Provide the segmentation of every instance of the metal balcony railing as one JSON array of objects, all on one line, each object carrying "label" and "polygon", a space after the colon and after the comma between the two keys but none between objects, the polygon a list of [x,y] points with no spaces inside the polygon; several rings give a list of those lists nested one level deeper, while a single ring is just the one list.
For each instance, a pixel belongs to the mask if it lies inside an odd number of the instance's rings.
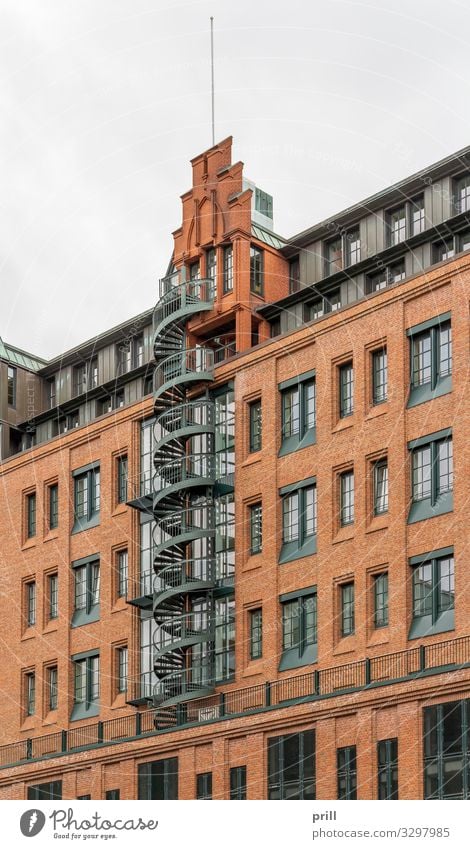
[{"label": "metal balcony railing", "polygon": [[212,690],[214,686],[214,682],[209,661],[206,665],[202,665],[173,672],[156,682],[153,689],[153,694],[154,704],[157,705],[163,701],[168,704],[170,702],[176,703],[182,699],[194,697],[203,692],[207,692]]},{"label": "metal balcony railing", "polygon": [[166,618],[163,610],[160,617],[156,614],[159,627],[155,633],[153,643],[157,652],[167,651],[169,645],[188,640],[200,641],[209,640],[214,633],[216,627],[220,625],[229,625],[234,623],[234,619],[226,616],[222,617],[210,612],[194,611]]},{"label": "metal balcony railing", "polygon": [[184,589],[185,591],[190,590],[192,585],[195,589],[201,585],[211,585],[215,583],[216,567],[216,562],[214,557],[204,557],[191,559],[166,567],[161,570],[154,576],[153,585],[153,589],[156,594],[162,594],[172,590]]},{"label": "metal balcony railing", "polygon": [[134,578],[130,577],[128,578],[126,599],[130,601],[147,596],[148,597],[153,597],[153,587],[154,573],[152,569],[147,571],[143,572],[138,576]]},{"label": "metal balcony railing", "polygon": [[[169,318],[176,318],[186,312],[193,313],[211,308],[214,300],[214,283],[212,279],[190,280],[183,282],[173,276],[160,280],[160,297],[154,311],[154,327],[157,334]],[[174,283],[175,278],[178,282]]]},{"label": "metal balcony railing", "polygon": [[215,458],[213,453],[196,453],[198,454],[185,455],[178,459],[169,461],[165,463],[159,463],[153,481],[155,495],[163,495],[165,490],[176,486],[180,484],[190,484],[201,479],[208,485],[215,481]]},{"label": "metal balcony railing", "polygon": [[154,429],[154,437],[156,445],[169,433],[175,439],[175,432],[186,429],[195,429],[199,432],[198,428],[208,428],[213,429],[215,425],[215,406],[213,401],[204,399],[199,399],[196,401],[186,402],[170,408],[161,413],[155,420]]},{"label": "metal balcony railing", "polygon": [[200,347],[181,350],[168,356],[157,364],[154,373],[154,390],[157,395],[161,394],[165,389],[169,389],[180,383],[188,383],[192,381],[212,381],[214,377],[214,353],[212,349]]}]

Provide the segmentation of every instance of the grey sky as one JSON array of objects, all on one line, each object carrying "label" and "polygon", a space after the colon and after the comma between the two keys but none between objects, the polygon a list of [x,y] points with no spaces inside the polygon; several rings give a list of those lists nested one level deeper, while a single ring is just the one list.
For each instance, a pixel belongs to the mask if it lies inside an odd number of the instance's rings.
[{"label": "grey sky", "polygon": [[0,202],[1,336],[7,341],[48,358],[154,304],[157,278],[164,272],[172,248],[171,232],[180,221],[179,195],[190,187],[190,159],[211,144],[210,118],[209,15],[215,15],[216,89],[216,140],[234,134],[234,158],[244,160],[246,176],[274,195],[275,229],[287,237],[463,146],[470,142],[469,90],[470,70],[470,6],[465,2],[425,0],[372,0],[368,3],[349,0],[221,0],[185,2],[156,0],[0,0],[0,68],[2,189]]}]

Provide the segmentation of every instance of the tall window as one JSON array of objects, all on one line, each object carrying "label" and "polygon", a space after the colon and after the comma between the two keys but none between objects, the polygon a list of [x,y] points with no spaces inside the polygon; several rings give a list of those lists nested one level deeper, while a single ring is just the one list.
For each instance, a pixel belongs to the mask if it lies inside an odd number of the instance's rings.
[{"label": "tall window", "polygon": [[289,293],[293,293],[300,290],[300,262],[298,256],[289,260]]},{"label": "tall window", "polygon": [[250,247],[250,291],[255,294],[263,296],[264,286],[264,251],[252,245]]},{"label": "tall window", "polygon": [[374,628],[380,628],[388,625],[389,620],[388,615],[388,573],[384,572],[373,576],[374,613]]},{"label": "tall window", "polygon": [[49,488],[49,529],[52,530],[58,528],[58,484],[52,484]]},{"label": "tall window", "polygon": [[48,576],[48,617],[50,621],[58,618],[58,574],[52,574]]},{"label": "tall window", "polygon": [[387,400],[388,386],[387,348],[385,347],[372,352],[372,400],[374,405],[380,404]]},{"label": "tall window", "polygon": [[354,588],[354,582],[349,582],[340,586],[341,620],[341,636],[344,637],[353,634],[355,630],[355,611]]},{"label": "tall window", "polygon": [[405,240],[406,236],[406,209],[404,205],[388,213],[388,221],[389,245],[395,245]]},{"label": "tall window", "polygon": [[340,498],[340,525],[344,526],[354,523],[354,474],[353,470],[348,470],[339,475],[340,490],[339,494]]},{"label": "tall window", "polygon": [[345,363],[339,368],[339,391],[340,395],[339,400],[339,408],[340,418],[344,418],[352,414],[354,410],[354,374],[352,361]]},{"label": "tall window", "polygon": [[196,799],[201,800],[212,800],[212,772],[207,772],[205,773],[201,773],[196,776]]},{"label": "tall window", "polygon": [[122,646],[117,649],[117,689],[119,693],[123,693],[127,691],[128,669],[128,646]]},{"label": "tall window", "polygon": [[256,452],[262,449],[262,410],[261,399],[258,399],[250,403],[249,408],[249,444],[250,452]]},{"label": "tall window", "polygon": [[141,367],[144,363],[144,339],[142,333],[133,338],[133,368],[137,368]]},{"label": "tall window", "polygon": [[411,392],[408,406],[413,405],[449,391],[452,368],[452,340],[450,320],[442,320],[438,317],[432,325],[423,330],[419,330],[422,325],[410,329],[406,332],[410,337],[411,363]]},{"label": "tall window", "polygon": [[58,671],[57,666],[52,666],[47,668],[47,698],[48,710],[51,711],[56,710],[58,706]]},{"label": "tall window", "polygon": [[260,553],[262,550],[262,505],[261,502],[249,506],[250,526],[250,554],[253,555]]},{"label": "tall window", "polygon": [[318,319],[331,312],[338,311],[341,307],[341,296],[340,289],[335,289],[330,291],[327,295],[309,301],[304,304],[304,321],[310,321]]},{"label": "tall window", "polygon": [[128,581],[128,550],[117,551],[117,593],[118,597],[127,597]]},{"label": "tall window", "polygon": [[74,367],[73,372],[73,390],[74,396],[76,396],[86,392],[87,386],[87,368],[85,362],[79,365]]},{"label": "tall window", "polygon": [[17,368],[9,366],[7,368],[7,401],[8,405],[14,408],[16,407],[17,385]]},{"label": "tall window", "polygon": [[316,481],[313,477],[303,482],[283,488],[280,492],[282,499],[282,546],[280,556],[280,562],[314,553],[316,549],[317,517],[317,494]]},{"label": "tall window", "polygon": [[308,590],[295,592],[280,597],[282,605],[282,652],[280,670],[296,667],[315,662],[317,658],[317,595],[314,588],[308,588]]},{"label": "tall window", "polygon": [[467,174],[454,181],[454,203],[455,213],[465,212],[470,210],[470,175]]},{"label": "tall window", "polygon": [[167,800],[178,799],[178,758],[174,757],[150,762],[138,766],[138,800]]},{"label": "tall window", "polygon": [[76,705],[83,705],[87,709],[92,705],[97,703],[99,698],[99,654],[95,654],[82,659],[74,661],[74,701]]},{"label": "tall window", "polygon": [[90,560],[82,565],[74,566],[75,605],[75,611],[73,621],[75,625],[85,624],[86,621],[90,621],[91,616],[96,617],[100,598],[100,567],[99,560]]},{"label": "tall window", "polygon": [[154,418],[145,419],[141,424],[140,441],[140,496],[150,495],[152,492],[154,470],[153,463],[153,430],[155,422]]},{"label": "tall window", "polygon": [[36,624],[36,610],[37,606],[36,601],[37,596],[36,593],[36,581],[30,581],[25,584],[25,600],[26,614],[25,618],[27,627],[30,627]]},{"label": "tall window", "polygon": [[351,800],[357,799],[357,779],[356,756],[356,746],[349,746],[337,749],[337,771],[338,799]]},{"label": "tall window", "polygon": [[84,523],[90,522],[99,515],[100,505],[100,471],[99,467],[96,467],[83,473],[74,475],[74,499],[75,521]]},{"label": "tall window", "polygon": [[340,236],[325,244],[326,266],[325,270],[326,276],[332,275],[343,268],[342,240]]},{"label": "tall window", "polygon": [[411,442],[408,446],[411,452],[412,470],[412,501],[408,518],[408,522],[414,522],[453,510],[452,492],[453,488],[453,443],[450,431],[442,431]]},{"label": "tall window", "polygon": [[223,248],[223,290],[224,294],[233,291],[233,246],[230,245]]},{"label": "tall window", "polygon": [[412,570],[413,606],[413,620],[409,637],[420,636],[449,630],[454,627],[454,602],[455,598],[454,577],[454,558],[452,549],[443,549],[438,552],[434,552],[428,557],[421,555],[410,559]]},{"label": "tall window", "polygon": [[311,372],[280,384],[282,405],[282,438],[281,453],[287,453],[313,443],[315,439],[316,417],[316,384]]},{"label": "tall window", "polygon": [[206,251],[206,277],[212,281],[213,292],[215,292],[216,283],[217,275],[217,253],[215,248],[212,248]]},{"label": "tall window", "polygon": [[131,340],[125,340],[118,344],[116,349],[117,353],[117,374],[122,375],[128,373],[132,368],[132,351]]},{"label": "tall window", "polygon": [[230,800],[246,800],[247,792],[247,779],[246,766],[230,767]]},{"label": "tall window", "polygon": [[28,540],[36,535],[36,505],[37,501],[35,492],[26,495],[26,531]]},{"label": "tall window", "polygon": [[359,228],[355,228],[347,233],[346,237],[347,245],[347,255],[348,265],[353,265],[359,262],[361,258],[361,250],[360,233]]},{"label": "tall window", "polygon": [[423,714],[424,736],[424,799],[470,799],[470,700],[464,700],[447,702],[424,708]]},{"label": "tall window", "polygon": [[387,459],[381,459],[373,464],[373,486],[374,490],[373,495],[374,515],[380,515],[388,511],[388,464]]},{"label": "tall window", "polygon": [[398,742],[397,737],[385,740],[379,741],[377,745],[378,790],[378,800],[398,800]]},{"label": "tall window", "polygon": [[416,235],[423,232],[426,228],[425,219],[424,196],[419,197],[414,199],[411,205],[411,235]]},{"label": "tall window", "polygon": [[27,716],[35,715],[36,703],[36,680],[34,672],[28,672],[25,676],[25,712]]},{"label": "tall window", "polygon": [[315,800],[315,733],[312,729],[298,733],[269,738],[268,743],[268,800],[282,800],[291,799]]},{"label": "tall window", "polygon": [[117,458],[117,497],[118,503],[125,503],[127,499],[128,464],[127,454],[122,456]]},{"label": "tall window", "polygon": [[54,376],[47,380],[47,396],[48,408],[51,409],[55,407],[56,403],[56,377]]},{"label": "tall window", "polygon": [[250,635],[250,659],[252,660],[259,659],[262,655],[262,607],[249,611]]},{"label": "tall window", "polygon": [[234,596],[232,595],[215,600],[215,670],[216,680],[218,682],[231,679],[234,675],[235,671],[235,605]]}]

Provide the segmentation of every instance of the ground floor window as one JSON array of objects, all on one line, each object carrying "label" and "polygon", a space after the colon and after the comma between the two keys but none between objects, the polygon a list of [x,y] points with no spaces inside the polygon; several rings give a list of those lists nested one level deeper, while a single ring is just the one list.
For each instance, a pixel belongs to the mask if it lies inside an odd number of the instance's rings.
[{"label": "ground floor window", "polygon": [[315,799],[315,732],[312,730],[268,739],[268,799],[272,800],[283,799],[298,799],[311,800]]},{"label": "ground floor window", "polygon": [[239,766],[230,768],[230,800],[246,800],[247,796],[247,783],[246,766]]},{"label": "ground floor window", "polygon": [[424,708],[424,799],[470,799],[470,700],[459,700]]},{"label": "ground floor window", "polygon": [[138,770],[138,800],[173,800],[178,799],[178,758],[167,758],[160,760],[154,761],[139,765]]},{"label": "ground floor window", "polygon": [[29,786],[27,792],[28,800],[56,799],[61,800],[62,798],[62,781],[60,780],[53,781]]}]

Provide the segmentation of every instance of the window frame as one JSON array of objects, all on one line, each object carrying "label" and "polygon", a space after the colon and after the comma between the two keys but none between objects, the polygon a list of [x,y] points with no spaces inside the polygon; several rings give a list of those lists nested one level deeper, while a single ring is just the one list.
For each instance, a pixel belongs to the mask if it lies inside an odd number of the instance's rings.
[{"label": "window frame", "polygon": [[57,664],[55,664],[47,667],[47,702],[48,712],[58,710],[58,668]]},{"label": "window frame", "polygon": [[128,457],[127,453],[121,455],[116,458],[116,500],[117,504],[126,504],[128,497]]},{"label": "window frame", "polygon": [[[410,582],[411,586],[411,622],[408,635],[408,639],[423,637],[454,630],[455,626],[455,587],[453,592],[452,605],[441,609],[439,602],[440,587],[442,578],[441,565],[444,561],[451,561],[452,565],[448,575],[450,584],[455,585],[455,564],[454,551],[453,546],[437,550],[410,558],[408,562],[412,570]],[[421,568],[430,565],[431,578],[430,587],[426,591],[431,601],[431,612],[417,613],[417,602],[422,601],[426,607],[426,596],[417,597],[417,581],[416,577]]]},{"label": "window frame", "polygon": [[37,534],[37,494],[35,490],[26,494],[25,499],[25,532],[26,540],[28,541],[34,538]]},{"label": "window frame", "polygon": [[[470,799],[470,699],[461,699],[423,707],[423,800],[440,799]],[[445,793],[450,784],[448,774],[461,776],[461,793]],[[451,727],[449,736],[446,740],[446,731],[449,727],[451,717],[454,725],[457,718],[457,729]],[[428,782],[435,787],[434,791],[428,792]],[[460,770],[455,773],[455,763],[458,759]],[[446,772],[446,765],[450,765],[450,770]]]},{"label": "window frame", "polygon": [[[89,528],[94,527],[100,523],[100,491],[101,487],[100,464],[101,463],[97,462],[72,471],[74,495],[74,523],[72,529],[72,534],[76,533]],[[78,503],[79,485],[82,480],[85,484],[83,491],[83,504],[86,505],[83,513],[78,511]]]},{"label": "window frame", "polygon": [[[372,378],[371,383],[371,400],[374,407],[384,404],[388,401],[388,359],[387,346],[385,343],[383,346],[374,349],[370,352],[371,360],[371,374]],[[380,363],[380,358],[382,358],[382,363]],[[377,376],[381,376],[380,380]],[[379,361],[379,365],[376,364]]]},{"label": "window frame", "polygon": [[59,618],[58,599],[58,572],[54,572],[47,575],[47,597],[48,601],[47,608],[47,618],[48,622],[57,620]]},{"label": "window frame", "polygon": [[[318,608],[317,589],[316,585],[280,595],[279,600],[282,612],[281,619],[282,648],[279,666],[279,671],[296,668],[317,662],[318,656]],[[298,631],[298,642],[291,645],[286,644],[286,634],[294,634]],[[286,625],[288,621],[295,623],[288,632]],[[292,615],[287,615],[287,609],[292,610]]]},{"label": "window frame", "polygon": [[260,659],[262,656],[262,647],[263,637],[262,632],[263,628],[262,607],[261,606],[248,610],[249,618],[250,650],[249,657],[251,661]]},{"label": "window frame", "polygon": [[246,800],[247,796],[247,770],[246,765],[241,765],[239,766],[231,767],[229,776],[230,796],[230,800]]},{"label": "window frame", "polygon": [[[71,624],[72,628],[79,627],[83,625],[98,621],[100,617],[100,584],[101,572],[100,555],[96,553],[72,562],[71,566],[73,571],[74,603]],[[84,596],[84,604],[77,607],[77,599]],[[84,592],[78,593],[81,584],[84,588]],[[79,576],[84,576],[84,579],[80,580]],[[97,582],[95,577],[97,574],[98,577]],[[96,602],[96,596],[99,596]]]},{"label": "window frame", "polygon": [[17,401],[17,368],[11,365],[7,365],[7,405],[13,409],[16,409]]},{"label": "window frame", "polygon": [[53,482],[48,487],[48,531],[52,531],[57,529],[59,524],[59,488],[57,482]]},{"label": "window frame", "polygon": [[[410,506],[406,523],[411,524],[453,511],[453,442],[452,429],[448,428],[419,438],[408,443],[408,448],[410,459]],[[424,449],[429,449],[430,462],[424,468],[429,467],[429,495],[419,498],[415,496],[415,473],[418,468],[415,464],[415,459]],[[444,444],[451,450],[447,457],[448,476],[451,480],[449,488],[440,490],[440,466],[439,447]],[[420,485],[427,484],[427,479],[423,477]]]},{"label": "window frame", "polygon": [[[339,584],[339,588],[340,596],[339,600],[340,608],[340,638],[342,639],[351,636],[355,634],[355,584],[354,580],[349,580]],[[347,591],[349,594],[349,600],[345,598]],[[346,617],[346,610],[351,612]]]},{"label": "window frame", "polygon": [[129,580],[129,552],[127,548],[117,550],[115,553],[116,561],[116,598],[127,598],[128,594]]},{"label": "window frame", "polygon": [[[355,520],[355,481],[354,468],[352,467],[339,472],[338,476],[339,524],[339,528],[348,527],[354,524]],[[352,485],[347,490],[345,484],[346,478],[352,478]],[[345,497],[348,493],[353,495],[349,500],[349,504],[346,504]]]},{"label": "window frame", "polygon": [[388,570],[385,570],[372,575],[373,585],[373,625],[375,630],[389,626],[389,575]]},{"label": "window frame", "polygon": [[36,713],[36,675],[35,670],[29,670],[24,673],[24,713],[26,717],[34,716]]},{"label": "window frame", "polygon": [[[373,490],[373,517],[383,516],[388,513],[389,507],[389,486],[388,463],[388,457],[383,456],[373,462],[372,476]],[[386,473],[380,481],[379,472],[384,469]],[[380,491],[381,484],[384,488],[382,494]]]},{"label": "window frame", "polygon": [[249,514],[250,540],[250,557],[262,553],[263,535],[263,520],[262,501],[258,501],[248,506]]},{"label": "window frame", "polygon": [[[452,331],[451,312],[447,312],[407,329],[406,333],[409,338],[409,356],[410,388],[407,407],[412,407],[448,393],[452,390]],[[423,366],[429,369],[430,379],[425,381],[415,381],[415,345],[418,340],[429,336],[429,366]],[[449,352],[449,372],[442,374],[440,370],[440,352],[442,345],[442,335],[449,330],[449,339],[446,344]]]},{"label": "window frame", "polygon": [[[281,546],[278,559],[279,564],[315,554],[317,549],[318,512],[318,497],[316,481],[316,477],[311,477],[283,487],[278,491],[281,498]],[[286,528],[292,525],[286,525],[286,516],[288,512],[286,506],[290,500],[297,496],[297,506],[294,514],[296,518],[296,535],[286,534]],[[313,489],[312,502],[313,513],[310,520],[307,514],[309,497],[308,492]],[[311,521],[313,532],[308,534],[308,527]]]},{"label": "window frame", "polygon": [[37,584],[35,579],[29,579],[24,582],[25,604],[25,615],[24,619],[26,628],[34,627],[37,623]]},{"label": "window frame", "polygon": [[264,250],[258,246],[250,243],[250,293],[262,298],[264,297]]},{"label": "window frame", "polygon": [[249,453],[256,453],[262,449],[262,404],[261,397],[249,402]]},{"label": "window frame", "polygon": [[121,645],[116,648],[116,690],[117,694],[126,693],[128,688],[128,681],[129,677],[128,673],[129,665],[128,645]]},{"label": "window frame", "polygon": [[[298,798],[305,800],[316,800],[316,737],[314,728],[298,732],[267,738],[267,800],[283,800],[296,798],[289,794],[290,784],[298,784]],[[288,754],[286,750],[291,740],[296,737],[298,738],[297,746],[299,753],[298,759],[293,763],[289,764]],[[298,767],[296,779],[289,779],[284,776],[289,775],[289,768]],[[309,773],[305,771],[310,766]]]},{"label": "window frame", "polygon": [[355,390],[354,383],[354,367],[352,358],[338,365],[338,389],[339,419],[342,420],[348,418],[354,414],[354,394]]},{"label": "window frame", "polygon": [[[71,720],[81,719],[91,716],[95,716],[99,714],[100,706],[101,682],[100,655],[99,649],[95,649],[72,656],[73,672],[73,706]],[[83,678],[83,693],[84,697],[77,699],[77,683],[80,676],[77,675],[79,663],[80,669],[84,669]]]},{"label": "window frame", "polygon": [[[348,746],[337,748],[337,796],[338,800],[357,800],[357,750],[355,745]],[[344,793],[342,789],[341,783],[344,778]],[[342,762],[344,757],[344,765]]]},{"label": "window frame", "polygon": [[[311,370],[277,384],[280,395],[281,407],[281,445],[277,456],[282,456],[316,443],[316,424],[317,414],[316,391],[316,370]],[[286,398],[297,393],[297,403],[292,406],[298,406],[298,429],[287,432],[287,412]],[[313,415],[313,425],[308,423]],[[295,417],[289,422],[295,421]]]},{"label": "window frame", "polygon": [[234,257],[233,242],[228,245],[223,245],[223,295],[233,292],[234,284],[234,266],[233,261]]},{"label": "window frame", "polygon": [[196,800],[212,800],[212,772],[208,771],[209,772],[200,773],[196,774]]},{"label": "window frame", "polygon": [[398,737],[377,741],[377,800],[399,800],[398,765]]}]

